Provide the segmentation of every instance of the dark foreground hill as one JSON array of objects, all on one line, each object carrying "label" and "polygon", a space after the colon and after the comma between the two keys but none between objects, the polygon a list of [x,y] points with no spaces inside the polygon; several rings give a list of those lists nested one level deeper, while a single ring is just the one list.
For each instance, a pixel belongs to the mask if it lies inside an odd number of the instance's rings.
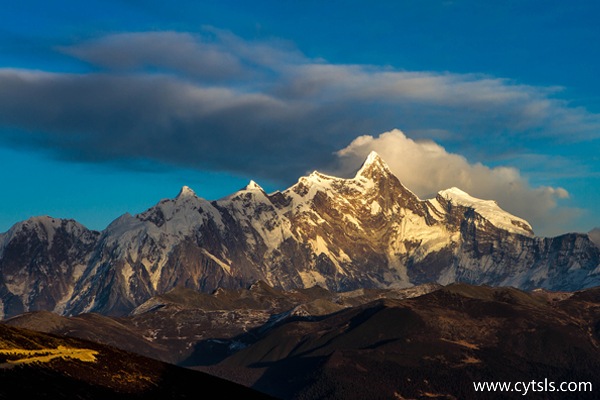
[{"label": "dark foreground hill", "polygon": [[[240,399],[271,399],[268,396],[234,383],[202,373],[178,367],[102,345],[77,339],[39,333],[0,324],[0,399],[83,399],[87,400],[180,399],[206,399],[217,398]],[[219,393],[216,397],[210,393]]]},{"label": "dark foreground hill", "polygon": [[[597,399],[600,391],[600,301],[600,288],[572,295],[541,292],[526,293],[515,289],[452,285],[420,297],[402,300],[383,299],[318,318],[308,316],[289,319],[266,330],[250,345],[217,363],[199,368],[228,377],[284,399],[473,399],[523,398],[523,388],[518,392],[475,392],[474,382],[535,382],[527,395],[537,399]],[[592,386],[573,392],[558,392],[561,382],[585,382]],[[547,385],[540,392],[540,381]]]},{"label": "dark foreground hill", "polygon": [[[118,319],[87,314],[68,318],[46,313],[32,313],[8,320],[6,324],[81,336],[137,351],[233,381],[282,399],[299,400],[328,399],[503,399],[508,398],[563,399],[598,399],[600,381],[600,287],[576,292],[522,291],[517,289],[454,284],[443,287],[434,285],[401,290],[362,290],[344,293],[334,293],[321,288],[283,291],[258,283],[244,290],[220,290],[211,295],[180,289],[152,298],[127,317]],[[474,382],[528,382],[537,384],[527,392],[475,392]],[[550,382],[557,386],[563,382],[587,382],[592,386],[575,392],[550,391]],[[543,391],[538,391],[540,382],[546,384]]]}]

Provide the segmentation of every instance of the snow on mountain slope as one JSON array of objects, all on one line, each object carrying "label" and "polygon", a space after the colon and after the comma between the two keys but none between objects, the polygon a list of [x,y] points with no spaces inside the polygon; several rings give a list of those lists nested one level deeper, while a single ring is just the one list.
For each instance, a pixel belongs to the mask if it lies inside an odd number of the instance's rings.
[{"label": "snow on mountain slope", "polygon": [[[274,206],[265,191],[253,180],[246,187],[231,195],[217,201],[216,205],[227,210],[235,219],[239,221],[249,243],[253,246],[264,246],[270,251],[277,248],[283,241],[292,236],[288,219],[282,216],[278,209]],[[259,237],[254,236],[257,232]]]},{"label": "snow on mountain slope", "polygon": [[99,233],[87,229],[76,221],[40,216],[17,223],[7,232],[0,237],[0,303],[0,317],[33,310],[56,310],[60,312],[64,309],[66,302],[72,297],[75,284],[82,275],[88,263],[91,251],[96,244]]},{"label": "snow on mountain slope", "polygon": [[138,215],[125,214],[114,221],[103,232],[92,232],[74,222],[38,217],[18,224],[0,236],[0,309],[6,316],[31,309],[45,309],[67,314],[93,311],[114,315],[125,314],[154,295],[181,286],[210,293],[220,287],[243,288],[260,279],[276,288],[291,289],[318,285],[336,291],[370,288],[406,287],[429,282],[449,283],[459,281],[475,284],[512,285],[527,289],[536,287],[574,290],[600,284],[600,250],[584,235],[570,234],[555,238],[536,238],[527,222],[502,210],[495,202],[477,199],[456,188],[441,191],[434,199],[421,200],[400,182],[376,153],[371,153],[354,177],[347,179],[330,176],[315,171],[287,189],[268,194],[254,181],[233,194],[215,201],[201,199],[186,185],[174,199],[166,199]]},{"label": "snow on mountain slope", "polygon": [[[215,235],[224,230],[225,226],[219,210],[210,202],[200,198],[189,187],[184,186],[176,198],[162,200],[155,206],[135,216],[125,214],[114,221],[103,231],[93,258],[77,287],[76,293],[69,306],[81,313],[105,307],[108,296],[111,303],[110,308],[129,308],[151,295],[169,288],[171,283],[164,283],[173,277],[172,265],[174,253],[192,237],[199,241],[202,235]],[[204,258],[212,261],[212,265],[228,274],[229,270],[226,260],[211,253],[212,249],[198,249]],[[184,280],[189,279],[198,280],[193,277],[185,276]],[[201,239],[212,241],[212,237]],[[106,283],[107,279],[111,282],[110,287]]]},{"label": "snow on mountain slope", "polygon": [[[491,200],[482,200],[471,196],[467,193],[455,187],[449,189],[443,190],[437,194],[453,203],[467,207],[472,208],[484,218],[495,226],[509,232],[532,237],[534,236],[533,230],[530,224],[523,219],[515,216],[501,209],[495,201]],[[432,202],[437,200],[433,198]]]}]

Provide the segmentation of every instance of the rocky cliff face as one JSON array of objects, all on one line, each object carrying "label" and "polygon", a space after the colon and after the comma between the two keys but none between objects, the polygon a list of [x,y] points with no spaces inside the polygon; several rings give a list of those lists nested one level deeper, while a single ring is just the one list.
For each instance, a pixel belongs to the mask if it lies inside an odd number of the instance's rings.
[{"label": "rocky cliff face", "polygon": [[[570,234],[554,238],[536,238],[527,222],[502,210],[492,201],[476,199],[455,188],[442,191],[434,199],[422,200],[402,185],[379,156],[372,152],[354,178],[345,179],[328,176],[315,171],[285,191],[268,194],[254,182],[228,197],[215,201],[201,199],[185,186],[176,198],[164,200],[140,215],[123,215],[100,233],[90,231],[75,222],[38,218],[18,224],[0,237],[0,297],[5,317],[28,310],[43,309],[69,314],[93,311],[114,315],[126,313],[152,296],[179,285],[209,293],[219,287],[240,288],[260,279],[283,290],[318,285],[337,291],[360,288],[405,287],[428,282],[446,283],[460,281],[474,284],[509,285],[525,289],[540,287],[550,289],[575,290],[600,284],[600,251],[586,235]],[[41,227],[39,220],[54,221],[50,230]]]},{"label": "rocky cliff face", "polygon": [[36,217],[16,224],[7,232],[0,236],[0,315],[15,315],[25,311],[46,310],[65,311],[66,304],[72,296],[76,284],[87,267],[99,233],[88,229],[73,220],[64,220],[47,217]]}]

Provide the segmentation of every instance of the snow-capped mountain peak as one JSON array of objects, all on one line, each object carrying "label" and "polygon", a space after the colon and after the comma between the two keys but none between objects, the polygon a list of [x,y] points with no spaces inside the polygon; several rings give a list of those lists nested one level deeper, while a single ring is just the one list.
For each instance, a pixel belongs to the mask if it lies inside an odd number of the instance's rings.
[{"label": "snow-capped mountain peak", "polygon": [[244,190],[249,191],[259,191],[264,192],[263,188],[259,185],[253,180],[249,180],[251,181],[246,186],[244,189]]},{"label": "snow-capped mountain peak", "polygon": [[453,187],[439,192],[438,195],[448,201],[455,204],[472,208],[479,214],[495,226],[510,232],[532,237],[534,234],[532,227],[527,221],[511,214],[499,207],[496,201],[479,199],[472,196],[457,187]]},{"label": "snow-capped mountain peak", "polygon": [[387,164],[375,151],[371,151],[371,152],[355,175],[355,179],[362,177],[369,179],[375,179],[382,176],[393,175],[389,168]]},{"label": "snow-capped mountain peak", "polygon": [[66,232],[79,235],[88,229],[76,221],[69,219],[56,218],[49,216],[36,216],[23,221],[19,222],[12,226],[10,230],[5,234],[7,241],[16,235],[28,232],[34,233],[41,239],[46,240],[51,246],[54,236],[57,231],[62,229]]},{"label": "snow-capped mountain peak", "polygon": [[180,191],[176,198],[178,199],[180,198],[193,197],[197,197],[195,192],[188,186],[186,186],[184,185],[180,190]]},{"label": "snow-capped mountain peak", "polygon": [[365,160],[363,164],[363,166],[368,166],[372,164],[379,163],[381,163],[386,164],[376,151],[371,151]]}]

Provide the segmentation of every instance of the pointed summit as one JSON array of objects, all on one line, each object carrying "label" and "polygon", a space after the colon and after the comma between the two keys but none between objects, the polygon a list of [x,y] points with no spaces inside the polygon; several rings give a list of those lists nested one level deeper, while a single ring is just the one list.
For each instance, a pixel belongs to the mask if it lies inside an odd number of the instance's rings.
[{"label": "pointed summit", "polygon": [[368,165],[372,164],[376,162],[383,162],[382,158],[379,155],[376,151],[371,151],[367,157],[363,165]]},{"label": "pointed summit", "polygon": [[386,175],[391,174],[389,167],[376,151],[371,151],[359,170],[357,171],[356,176],[357,177],[373,178],[377,176]]},{"label": "pointed summit", "polygon": [[242,190],[253,191],[258,190],[264,192],[263,188],[259,185],[253,180],[250,180],[250,181],[246,187]]},{"label": "pointed summit", "polygon": [[179,193],[176,198],[177,199],[189,197],[196,197],[196,195],[194,191],[189,187],[184,185],[181,189]]}]

